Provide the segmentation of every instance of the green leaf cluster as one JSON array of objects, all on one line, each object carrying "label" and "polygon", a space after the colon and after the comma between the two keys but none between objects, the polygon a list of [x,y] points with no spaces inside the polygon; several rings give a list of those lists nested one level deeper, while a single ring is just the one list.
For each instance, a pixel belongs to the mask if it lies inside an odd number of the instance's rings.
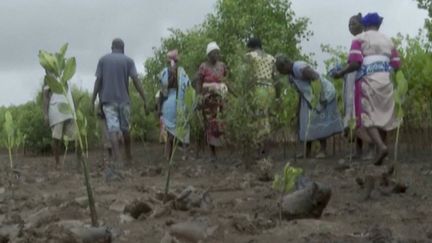
[{"label": "green leaf cluster", "polygon": [[302,176],[303,170],[300,168],[292,167],[289,162],[284,166],[283,171],[281,174],[276,174],[274,178],[273,184],[273,188],[278,191],[282,193],[287,193],[293,190],[295,184],[297,179],[301,174]]},{"label": "green leaf cluster", "polygon": [[[344,65],[347,63],[348,57],[346,48],[339,46],[333,47],[327,44],[321,44],[321,51],[329,57],[324,61],[325,69],[325,73],[327,73],[333,68],[339,65]],[[336,90],[336,98],[338,106],[338,109],[342,115],[344,103],[343,94],[343,79],[333,79],[330,77],[325,77],[331,80]]]},{"label": "green leaf cluster", "polygon": [[321,80],[313,80],[311,83],[311,103],[312,109],[317,109],[318,106],[321,100],[322,94]]},{"label": "green leaf cluster", "polygon": [[398,43],[402,64],[401,69],[396,74],[394,78],[395,84],[395,99],[398,107],[396,107],[399,116],[405,116],[410,119],[419,121],[419,125],[424,126],[427,121],[423,118],[425,114],[432,114],[432,99],[430,99],[432,92],[432,59],[430,42],[427,41],[424,36],[420,35],[416,37],[412,37],[399,35],[395,38],[395,42]]},{"label": "green leaf cluster", "polygon": [[50,88],[52,92],[56,93],[61,94],[65,93],[65,89],[67,89],[68,85],[68,81],[72,78],[76,71],[76,62],[75,57],[66,58],[65,55],[69,44],[64,44],[57,53],[50,53],[44,50],[40,50],[38,56],[40,65],[44,68],[46,73],[44,81]]},{"label": "green leaf cluster", "polygon": [[432,42],[432,19],[431,21],[432,15],[432,0],[416,0],[419,8],[424,9],[428,12],[428,17],[430,17],[425,20],[424,26],[427,31],[427,36],[430,42],[431,40]]},{"label": "green leaf cluster", "polygon": [[193,87],[189,86],[187,86],[185,90],[184,99],[183,101],[177,101],[178,107],[177,106],[176,127],[176,131],[177,137],[183,138],[186,136],[189,129],[191,119],[195,110],[197,106],[198,102],[197,96]]},{"label": "green leaf cluster", "polygon": [[[213,13],[209,14],[203,23],[185,31],[171,28],[171,33],[168,37],[161,40],[161,46],[154,49],[154,55],[145,62],[146,79],[153,80],[154,83],[158,83],[158,75],[166,64],[166,55],[167,51],[175,48],[179,50],[180,56],[180,65],[184,67],[189,76],[194,77],[198,70],[200,64],[206,60],[205,46],[211,41],[216,41],[221,49],[222,59],[227,65],[229,69],[229,76],[225,80],[231,92],[226,98],[226,103],[223,114],[218,117],[224,121],[224,128],[227,142],[233,145],[242,147],[241,151],[247,151],[256,146],[256,133],[252,132],[257,129],[251,121],[255,114],[256,104],[260,102],[254,95],[251,82],[249,67],[244,66],[244,55],[246,51],[246,42],[251,36],[259,37],[262,41],[264,50],[268,53],[274,55],[281,52],[290,56],[293,60],[300,59],[310,61],[309,56],[303,54],[300,46],[300,42],[308,39],[312,33],[308,30],[309,20],[305,18],[297,18],[291,7],[291,1],[281,0],[251,0],[246,3],[240,1],[232,0],[218,0]],[[293,124],[292,119],[295,115],[297,100],[291,96],[283,96],[286,107],[274,106],[269,110],[288,111],[282,116],[273,113],[272,127],[278,128]],[[199,141],[203,134],[202,116],[200,112],[195,112],[191,118],[191,132],[192,140]]]},{"label": "green leaf cluster", "polygon": [[402,119],[404,115],[403,109],[403,105],[406,98],[406,96],[408,92],[408,83],[403,73],[404,72],[397,72],[395,77],[396,87],[394,94],[395,101],[396,105],[396,112],[398,119]]},{"label": "green leaf cluster", "polygon": [[3,128],[5,132],[4,143],[5,145],[8,149],[12,149],[16,144],[16,139],[17,131],[14,122],[13,117],[10,111],[6,111],[5,115],[5,119],[3,124]]},{"label": "green leaf cluster", "polygon": [[[159,118],[153,115],[147,115],[143,109],[142,100],[135,88],[129,87],[131,104],[131,122],[130,133],[133,138],[140,141],[157,141],[158,134]],[[144,77],[141,77],[142,83],[146,98],[147,107],[156,109],[156,102],[155,95],[159,88],[159,81],[151,79],[147,76]]]}]

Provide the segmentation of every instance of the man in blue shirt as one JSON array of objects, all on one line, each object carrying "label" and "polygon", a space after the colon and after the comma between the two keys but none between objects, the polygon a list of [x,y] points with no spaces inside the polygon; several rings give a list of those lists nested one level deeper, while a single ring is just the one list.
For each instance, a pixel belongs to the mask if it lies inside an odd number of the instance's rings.
[{"label": "man in blue shirt", "polygon": [[135,65],[133,60],[124,54],[124,43],[121,39],[117,38],[112,41],[112,52],[100,58],[97,66],[95,83],[92,100],[93,105],[98,95],[106,121],[107,127],[109,132],[112,145],[113,158],[115,162],[118,162],[120,157],[119,147],[119,143],[122,134],[124,140],[126,160],[130,163],[132,158],[130,145],[131,141],[129,131],[130,107],[129,88],[129,78],[131,78],[136,89],[144,102],[144,108],[147,112],[144,92],[140,80],[139,80]]}]

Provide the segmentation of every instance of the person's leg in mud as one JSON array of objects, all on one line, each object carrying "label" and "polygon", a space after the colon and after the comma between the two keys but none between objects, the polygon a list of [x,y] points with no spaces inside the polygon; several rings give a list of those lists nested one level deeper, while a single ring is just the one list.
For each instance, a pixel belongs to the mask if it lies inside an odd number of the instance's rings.
[{"label": "person's leg in mud", "polygon": [[301,148],[301,152],[299,153],[298,154],[296,150],[295,157],[299,159],[309,158],[311,157],[312,147],[312,141],[310,141],[306,142],[306,151],[304,151],[304,141],[299,141]]},{"label": "person's leg in mud", "polygon": [[[356,129],[356,134],[355,134],[358,140],[360,140],[362,144],[362,155],[361,159],[364,160],[371,160],[374,158],[375,154],[375,149],[374,142],[369,133],[365,127],[361,127]],[[366,147],[366,151],[365,149]]]},{"label": "person's leg in mud", "polygon": [[357,137],[356,140],[356,152],[354,156],[355,159],[367,160],[371,160],[374,158],[375,154],[375,147],[373,143],[367,143],[365,142],[361,139]]},{"label": "person's leg in mud", "polygon": [[113,154],[112,149],[110,146],[109,148],[107,148],[108,159],[112,159],[113,158]]},{"label": "person's leg in mud", "polygon": [[[376,147],[374,143],[372,141],[371,143],[367,143],[367,146],[366,151],[362,157],[362,160],[373,160],[375,156],[376,152]],[[365,144],[364,147],[366,146]]]},{"label": "person's leg in mud", "polygon": [[269,117],[269,113],[266,109],[266,111],[264,111],[265,117],[260,119],[257,125],[259,126],[257,126],[261,131],[257,133],[259,133],[258,137],[258,141],[260,141],[258,145],[259,151],[258,157],[261,159],[264,158],[269,157],[270,153],[271,135],[271,127]]},{"label": "person's leg in mud", "polygon": [[363,142],[360,138],[356,137],[355,139],[356,147],[356,151],[354,155],[355,160],[356,159],[358,159],[362,158],[363,154],[363,147],[364,143]]},{"label": "person's leg in mud", "polygon": [[170,161],[172,156],[173,156],[173,150],[174,140],[174,136],[170,133],[168,131],[167,136],[167,141],[165,145],[165,150],[166,156],[168,161]]},{"label": "person's leg in mud", "polygon": [[210,162],[214,162],[216,157],[216,147],[210,144],[211,137],[210,139],[210,137],[212,132],[211,121],[213,113],[211,107],[206,101],[205,104],[202,110],[202,114],[204,122],[204,140],[207,144],[210,149],[211,153]]},{"label": "person's leg in mud", "polygon": [[[312,147],[312,141],[308,141],[307,143],[306,141],[306,158],[310,158],[311,157]],[[304,153],[303,156],[304,158]]]},{"label": "person's leg in mud", "polygon": [[112,150],[111,143],[109,137],[109,133],[106,122],[105,117],[105,116],[103,113],[102,108],[99,109],[101,110],[98,114],[99,126],[101,129],[101,138],[104,150],[103,155],[103,160],[105,165],[106,161],[112,160]]},{"label": "person's leg in mud", "polygon": [[354,159],[368,160],[372,160],[374,158],[375,154],[375,147],[373,143],[367,143],[358,137],[357,136],[355,140],[356,144],[356,151],[354,157]]},{"label": "person's leg in mud", "polygon": [[78,130],[73,120],[71,119],[66,121],[63,124],[63,142],[66,143],[66,140],[69,145],[75,144],[75,168],[79,173],[81,170],[81,161],[83,152],[78,141]]},{"label": "person's leg in mud", "polygon": [[109,132],[110,140],[112,148],[113,156],[113,163],[115,164],[120,163],[120,147],[119,136],[119,132],[113,131],[114,132]]},{"label": "person's leg in mud", "polygon": [[114,172],[115,168],[121,166],[120,145],[120,141],[122,134],[120,123],[120,110],[119,105],[115,104],[107,104],[103,106],[103,112],[104,110],[106,124],[108,129],[109,139],[111,143],[112,153],[112,161],[109,162],[107,166],[107,171]]},{"label": "person's leg in mud", "polygon": [[210,161],[212,162],[216,162],[217,159],[216,146],[212,145],[209,145],[211,152],[211,156]]},{"label": "person's leg in mud", "polygon": [[104,174],[105,180],[108,184],[109,183],[114,180],[121,180],[125,178],[118,172],[118,169],[122,164],[120,160],[120,146],[121,132],[117,131],[112,131],[112,129],[109,133],[109,137],[111,142],[112,154],[112,160],[107,163]]},{"label": "person's leg in mud", "polygon": [[[383,130],[384,129],[379,129],[380,134],[382,138],[384,144],[388,147],[388,135],[387,131]],[[389,158],[387,157],[384,159],[386,160]]]},{"label": "person's leg in mud", "polygon": [[215,162],[217,157],[216,152],[216,146],[212,145],[209,141],[211,140],[210,136],[213,136],[209,133],[211,133],[211,131],[208,131],[211,129],[209,124],[207,122],[207,126],[205,128],[206,132],[205,133],[205,140],[206,140],[211,153],[210,158],[210,162]]},{"label": "person's leg in mud", "polygon": [[379,129],[376,127],[368,127],[367,130],[374,143],[377,147],[378,149],[378,153],[376,157],[375,156],[374,164],[377,165],[377,166],[382,164],[386,156],[387,158],[388,153],[388,149],[383,140],[380,133]]},{"label": "person's leg in mud", "polygon": [[195,142],[196,148],[195,154],[195,158],[198,159],[202,156],[201,155],[200,153],[205,151],[205,142],[206,140],[204,132],[202,132],[202,136],[199,136]]},{"label": "person's leg in mud", "polygon": [[187,160],[189,156],[188,157],[189,149],[189,144],[187,143],[180,143],[180,144],[182,151],[182,159],[183,161]]},{"label": "person's leg in mud", "polygon": [[317,159],[323,159],[327,157],[327,152],[326,154],[327,148],[327,143],[325,137],[324,139],[320,139],[319,141],[320,145],[320,149],[317,155],[316,156]]},{"label": "person's leg in mud", "polygon": [[61,166],[60,161],[60,156],[61,150],[62,140],[64,137],[65,126],[65,122],[61,122],[52,126],[52,139],[51,146],[54,157],[55,163],[55,167],[56,169],[60,169]]},{"label": "person's leg in mud", "polygon": [[126,163],[129,167],[132,163],[132,159],[131,146],[131,140],[129,131],[123,131],[122,134],[123,134],[124,146]]},{"label": "person's leg in mud", "polygon": [[121,133],[122,131],[124,146],[124,151],[125,161],[126,159],[125,165],[130,166],[132,163],[131,141],[131,139],[129,130],[130,110],[130,106],[127,102],[126,104],[121,104],[119,107],[119,122]]},{"label": "person's leg in mud", "polygon": [[216,147],[213,143],[217,138],[218,134],[218,124],[216,120],[216,113],[213,111],[212,111],[210,120],[209,118],[208,121],[207,130],[206,134],[207,138],[207,142],[209,143],[209,147],[211,152],[210,158],[210,162],[216,162],[217,158]]},{"label": "person's leg in mud", "polygon": [[55,161],[55,167],[56,169],[60,169],[60,152],[61,140],[56,139],[52,139],[52,141],[51,145]]},{"label": "person's leg in mud", "polygon": [[386,146],[388,141],[387,140],[387,131],[383,130],[384,129],[379,129],[380,134],[385,145],[386,143]]}]

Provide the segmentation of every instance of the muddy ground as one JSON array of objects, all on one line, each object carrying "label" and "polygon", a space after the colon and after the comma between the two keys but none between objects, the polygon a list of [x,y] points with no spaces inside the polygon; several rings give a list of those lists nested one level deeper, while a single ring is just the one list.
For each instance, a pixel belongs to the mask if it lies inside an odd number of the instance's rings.
[{"label": "muddy ground", "polygon": [[[405,194],[384,193],[374,189],[370,200],[363,200],[364,191],[356,184],[355,179],[374,170],[370,162],[355,161],[351,164],[340,159],[342,155],[322,160],[304,160],[292,161],[293,165],[303,168],[306,175],[314,180],[327,185],[332,188],[332,197],[321,218],[317,219],[302,219],[280,222],[278,214],[278,194],[273,191],[271,181],[260,181],[257,169],[245,170],[237,156],[227,150],[215,165],[204,159],[178,159],[173,174],[171,191],[178,196],[187,186],[193,186],[201,202],[193,205],[162,204],[160,192],[164,189],[165,171],[161,146],[136,144],[134,148],[134,163],[132,168],[122,169],[123,180],[106,182],[103,176],[103,156],[100,150],[90,151],[91,177],[100,224],[109,228],[113,235],[113,242],[141,242],[158,243],[173,226],[179,223],[190,222],[201,229],[206,242],[246,243],[277,242],[432,242],[432,160],[429,153],[416,156],[407,154],[401,156],[401,169],[398,176],[409,186]],[[0,160],[2,166],[0,186],[0,242],[37,242],[75,242],[67,236],[67,227],[90,225],[88,205],[82,176],[74,171],[74,155],[68,155],[63,170],[55,170],[52,157],[16,156],[15,161],[19,175],[14,175],[13,189],[8,184],[8,156],[2,153]],[[283,158],[281,149],[273,151],[273,172],[279,171],[288,160]],[[140,212],[131,212],[124,209],[140,203],[145,207]]]}]

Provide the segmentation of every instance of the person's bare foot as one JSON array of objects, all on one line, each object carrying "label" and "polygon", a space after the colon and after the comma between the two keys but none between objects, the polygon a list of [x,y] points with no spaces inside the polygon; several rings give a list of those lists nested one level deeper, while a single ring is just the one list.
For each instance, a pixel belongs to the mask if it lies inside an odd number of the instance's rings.
[{"label": "person's bare foot", "polygon": [[374,163],[374,165],[378,166],[382,165],[382,164],[384,160],[387,156],[388,155],[388,151],[387,147],[382,147],[384,148],[381,148],[378,154]]}]

